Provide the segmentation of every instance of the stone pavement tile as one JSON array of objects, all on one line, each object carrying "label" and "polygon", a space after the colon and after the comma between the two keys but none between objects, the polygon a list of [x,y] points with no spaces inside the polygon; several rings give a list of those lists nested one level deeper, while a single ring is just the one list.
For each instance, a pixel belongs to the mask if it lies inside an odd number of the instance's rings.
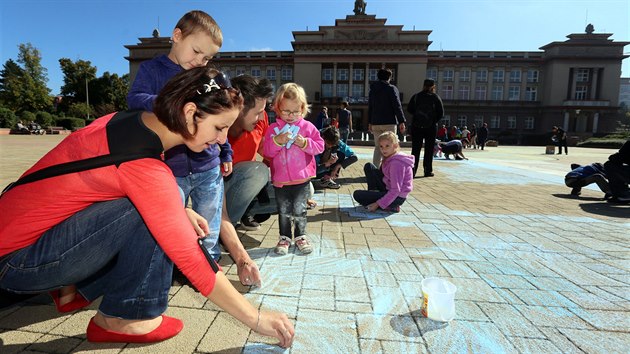
[{"label": "stone pavement tile", "polygon": [[381,345],[381,341],[377,340],[367,339],[360,339],[359,341],[359,345],[361,353],[383,354],[384,353],[383,349]]},{"label": "stone pavement tile", "polygon": [[467,301],[463,300],[457,300],[455,304],[456,313],[455,320],[464,321],[490,322],[490,319],[486,315],[481,309],[478,304],[482,302]]},{"label": "stone pavement tile", "polygon": [[[579,348],[570,340],[568,339],[566,335],[562,333],[559,329],[551,327],[539,327],[540,331],[542,331],[550,342],[554,344],[558,348],[562,348],[562,353],[571,354],[583,354],[584,352]],[[515,342],[515,347],[517,344]]]},{"label": "stone pavement tile", "polygon": [[[390,341],[382,340],[381,344],[383,348],[383,353],[388,354],[413,353],[423,354],[424,353],[429,353],[425,343],[420,343],[399,341],[399,342],[394,341]],[[368,353],[373,353],[371,352],[365,352]]]},{"label": "stone pavement tile", "polygon": [[492,263],[500,269],[502,273],[507,275],[511,275],[526,276],[531,274],[521,267],[514,261],[512,259],[515,257],[503,258],[486,257],[487,260]]},{"label": "stone pavement tile", "polygon": [[195,351],[208,352],[214,352],[234,350],[240,350],[245,344],[249,336],[252,331],[227,313],[223,312],[218,314],[211,323],[208,329],[208,324],[201,322],[195,327],[199,327],[202,337],[197,338],[197,336],[188,338],[192,343],[199,344],[191,351],[186,351],[181,348],[179,352],[191,352]]},{"label": "stone pavement tile", "polygon": [[49,331],[48,334],[67,337],[75,337],[85,339],[86,337],[86,330],[90,320],[96,313],[96,311],[78,311],[71,314],[71,315],[67,320],[62,322],[54,328]]},{"label": "stone pavement tile", "polygon": [[479,302],[478,305],[493,323],[507,336],[516,336],[532,338],[545,338],[543,334],[525,317],[520,314],[512,305],[506,304]]},{"label": "stone pavement tile", "polygon": [[0,321],[0,328],[8,330],[18,330],[42,333],[47,333],[73,315],[69,314],[59,314],[53,306],[45,305],[33,305],[29,306],[23,306],[3,317]]},{"label": "stone pavement tile", "polygon": [[334,292],[330,291],[307,289],[303,289],[300,295],[298,305],[300,310],[305,309],[315,309],[331,311],[335,311],[335,299]]},{"label": "stone pavement tile", "polygon": [[562,307],[526,306],[528,305],[514,305],[515,308],[525,317],[535,325],[541,327],[568,328],[587,329],[593,329],[590,325],[567,309]]},{"label": "stone pavement tile", "polygon": [[543,260],[542,264],[552,269],[561,276],[572,281],[574,283],[578,285],[614,286],[623,286],[624,284],[582,266],[575,262],[544,262]]},{"label": "stone pavement tile", "polygon": [[292,353],[359,353],[359,343],[357,339],[357,320],[355,314],[324,311],[308,310],[304,310],[300,309],[298,316],[299,320],[296,326],[296,334],[291,352]]},{"label": "stone pavement tile", "polygon": [[451,261],[441,260],[440,263],[447,271],[451,277],[458,278],[480,278],[465,262],[459,261]]},{"label": "stone pavement tile", "polygon": [[399,341],[423,343],[423,339],[417,325],[412,316],[408,315],[363,314],[357,314],[358,331],[360,339],[371,339],[382,340]]},{"label": "stone pavement tile", "polygon": [[[12,354],[23,353],[31,344],[35,342],[40,338],[45,336],[45,334],[35,332],[16,330],[6,331],[0,332],[0,348],[3,354]],[[72,352],[70,351],[64,351],[67,352]]]},{"label": "stone pavement tile", "polygon": [[356,302],[348,301],[335,301],[335,307],[337,312],[347,312],[355,314],[360,313],[373,313],[372,305],[369,303]]},{"label": "stone pavement tile", "polygon": [[525,304],[512,290],[508,289],[495,288],[494,291],[506,302],[513,305],[516,304]]},{"label": "stone pavement tile", "polygon": [[489,322],[483,322],[463,321],[455,320],[448,323],[444,323],[436,322],[426,318],[417,318],[420,329],[429,351],[433,353],[441,353],[445,352],[460,353],[470,352],[479,353],[517,353],[517,351],[510,342],[495,325]]},{"label": "stone pavement tile", "polygon": [[394,272],[394,276],[398,282],[414,282],[419,284],[424,278],[421,273],[418,272],[418,274],[395,273]]},{"label": "stone pavement tile", "polygon": [[476,250],[469,246],[461,243],[455,242],[435,242],[442,252],[451,260],[457,260],[472,261],[483,260],[483,258]]},{"label": "stone pavement tile", "polygon": [[[593,286],[583,286],[582,288],[591,293],[596,295],[602,299],[613,302],[621,307],[623,303],[630,304],[625,300],[623,298],[618,296],[599,287]],[[625,294],[628,294],[628,291],[630,291],[630,287],[625,289]],[[622,290],[623,292],[623,287]]]},{"label": "stone pavement tile", "polygon": [[370,303],[370,299],[368,295],[368,289],[363,276],[361,278],[345,277],[337,276],[335,279],[335,297],[337,301],[359,302],[366,303]]},{"label": "stone pavement tile", "polygon": [[74,349],[78,347],[84,339],[61,336],[47,334],[37,339],[33,344],[28,347],[28,350],[35,352],[54,353],[70,353],[74,351]]},{"label": "stone pavement tile", "polygon": [[558,330],[578,347],[586,353],[627,353],[628,345],[630,342],[630,334],[626,333],[606,332],[571,329],[562,328]]},{"label": "stone pavement tile", "polygon": [[179,291],[174,294],[169,301],[169,306],[173,306],[187,308],[194,308],[199,309],[204,308],[204,306],[208,300],[202,295],[193,288],[187,285],[185,285],[180,287]]},{"label": "stone pavement tile", "polygon": [[421,281],[404,281],[398,280],[398,285],[404,296],[408,298],[410,297],[414,298],[418,297],[422,297],[422,290]]},{"label": "stone pavement tile", "polygon": [[492,274],[484,274],[480,276],[484,280],[493,288],[519,289],[537,289],[523,277],[514,275]]},{"label": "stone pavement tile", "polygon": [[538,290],[520,289],[515,291],[515,292],[526,304],[535,306],[560,307],[579,307],[578,305],[556,291]]},{"label": "stone pavement tile", "polygon": [[275,270],[274,268],[273,273],[268,273],[264,280],[263,288],[254,288],[250,291],[254,293],[294,297],[299,296],[300,291],[304,274],[303,267],[279,266]]},{"label": "stone pavement tile", "polygon": [[[377,315],[395,314],[399,314],[401,315],[410,312],[409,306],[408,306],[402,291],[398,288],[375,286],[370,286],[368,289],[373,309],[373,313]],[[417,302],[419,305],[420,301]]]},{"label": "stone pavement tile", "polygon": [[[533,259],[528,259],[522,255],[524,254],[516,251],[514,254],[521,259],[514,260],[514,264],[520,268],[524,270],[535,277],[558,277],[558,274],[551,269],[543,265],[539,262]],[[524,277],[528,279],[530,277],[526,276]]]},{"label": "stone pavement tile", "polygon": [[533,276],[524,276],[525,279],[535,286],[538,290],[559,291],[581,292],[584,290],[570,281],[563,278],[555,277]]},{"label": "stone pavement tile", "polygon": [[449,276],[448,272],[442,265],[439,260],[433,259],[427,259],[414,257],[413,261],[420,273],[425,277],[442,277]]},{"label": "stone pavement tile", "polygon": [[369,245],[371,255],[374,260],[381,261],[394,261],[405,262],[409,261],[409,257],[402,246],[389,244],[381,242],[374,242]]},{"label": "stone pavement tile", "polygon": [[466,261],[468,262],[464,262],[479,275],[484,274],[503,274],[498,267],[494,264],[490,262],[486,261]]},{"label": "stone pavement tile", "polygon": [[561,291],[560,293],[564,296],[580,306],[582,309],[595,310],[606,310],[621,311],[625,310],[622,307],[602,298],[599,295],[586,292],[568,292]]},{"label": "stone pavement tile", "polygon": [[286,314],[289,318],[296,318],[297,316],[299,297],[273,296],[275,295],[263,295],[261,302],[252,302],[256,307],[256,304],[260,303],[259,308],[266,311],[271,311],[282,312]]},{"label": "stone pavement tile", "polygon": [[571,311],[584,320],[596,328],[601,330],[610,331],[621,331],[630,332],[630,317],[626,311],[610,311],[596,310],[577,308],[570,308]]},{"label": "stone pavement tile", "polygon": [[501,296],[484,281],[481,279],[459,278],[454,278],[450,279],[447,279],[457,286],[457,291],[455,295],[456,300],[462,300],[481,301],[502,303],[506,302]]},{"label": "stone pavement tile", "polygon": [[537,353],[556,354],[565,353],[565,351],[559,348],[551,341],[547,339],[531,338],[524,338],[522,337],[512,336],[508,338],[513,345],[522,353]]},{"label": "stone pavement tile", "polygon": [[403,274],[416,275],[420,275],[420,273],[414,264],[410,258],[408,262],[388,262],[388,266],[390,270],[394,275]]},{"label": "stone pavement tile", "polygon": [[303,273],[308,274],[331,275],[335,276],[352,277],[363,278],[361,263],[359,260],[345,260],[341,263],[338,258],[315,257],[308,257],[307,263]]},{"label": "stone pavement tile", "polygon": [[334,277],[331,275],[307,274],[305,274],[303,281],[303,289],[314,289],[319,290],[334,291]]}]

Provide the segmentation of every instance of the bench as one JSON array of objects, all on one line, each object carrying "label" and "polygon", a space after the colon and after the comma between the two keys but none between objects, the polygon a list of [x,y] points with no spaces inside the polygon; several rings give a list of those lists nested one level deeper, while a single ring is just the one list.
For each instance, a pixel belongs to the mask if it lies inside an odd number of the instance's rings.
[{"label": "bench", "polygon": [[47,127],[49,128],[45,131],[49,134],[67,134],[67,130],[63,127],[54,126],[56,127],[50,126],[52,127]]}]

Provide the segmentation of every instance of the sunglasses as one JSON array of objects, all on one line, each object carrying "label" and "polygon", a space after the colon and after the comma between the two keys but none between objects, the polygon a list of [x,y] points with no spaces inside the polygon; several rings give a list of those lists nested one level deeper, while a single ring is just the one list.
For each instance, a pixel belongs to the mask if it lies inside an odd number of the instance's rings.
[{"label": "sunglasses", "polygon": [[201,95],[228,89],[233,89],[230,81],[226,74],[220,71],[215,77],[210,79],[208,83],[203,83],[202,88],[195,91],[200,95]]}]

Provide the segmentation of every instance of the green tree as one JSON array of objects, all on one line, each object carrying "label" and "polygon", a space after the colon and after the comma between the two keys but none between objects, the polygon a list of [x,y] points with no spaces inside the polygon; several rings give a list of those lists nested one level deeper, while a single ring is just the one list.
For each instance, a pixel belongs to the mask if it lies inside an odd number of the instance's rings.
[{"label": "green tree", "polygon": [[47,81],[47,71],[41,64],[41,55],[38,49],[37,49],[29,43],[19,45],[19,49],[17,63],[12,59],[7,60],[4,65],[3,69],[0,73],[0,101],[7,107],[16,112],[29,111],[37,111],[44,110],[49,111],[52,106],[50,95],[50,91],[46,85]]},{"label": "green tree", "polygon": [[[126,96],[128,92],[129,82],[129,77],[127,73],[121,77],[116,74],[110,74],[109,72],[105,72],[102,76],[94,80],[90,86],[90,104],[93,104],[96,111],[119,111],[127,109]],[[109,109],[113,106],[113,110]]]},{"label": "green tree", "polygon": [[84,102],[77,102],[72,104],[71,104],[68,110],[68,115],[72,117],[74,117],[87,118],[88,114],[90,114],[92,110],[90,106],[89,106]]},{"label": "green tree", "polygon": [[17,121],[17,118],[12,110],[4,107],[0,107],[0,128],[13,128]]},{"label": "green tree", "polygon": [[[66,100],[70,100],[69,104],[77,102],[86,102],[86,97],[88,92],[92,92],[92,82],[96,77],[97,68],[91,65],[91,61],[79,60],[75,62],[67,58],[61,58],[59,61],[64,77],[64,83],[61,89],[61,95],[65,97]],[[87,82],[87,92],[86,89],[86,80]]]}]

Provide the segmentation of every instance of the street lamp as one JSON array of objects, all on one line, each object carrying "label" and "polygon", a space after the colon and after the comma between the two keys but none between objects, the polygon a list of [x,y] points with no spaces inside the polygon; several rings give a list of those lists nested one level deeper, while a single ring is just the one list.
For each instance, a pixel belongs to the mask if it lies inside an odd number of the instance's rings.
[{"label": "street lamp", "polygon": [[86,96],[87,120],[91,119],[90,118],[89,99],[88,80],[87,76],[86,75],[85,80]]}]

